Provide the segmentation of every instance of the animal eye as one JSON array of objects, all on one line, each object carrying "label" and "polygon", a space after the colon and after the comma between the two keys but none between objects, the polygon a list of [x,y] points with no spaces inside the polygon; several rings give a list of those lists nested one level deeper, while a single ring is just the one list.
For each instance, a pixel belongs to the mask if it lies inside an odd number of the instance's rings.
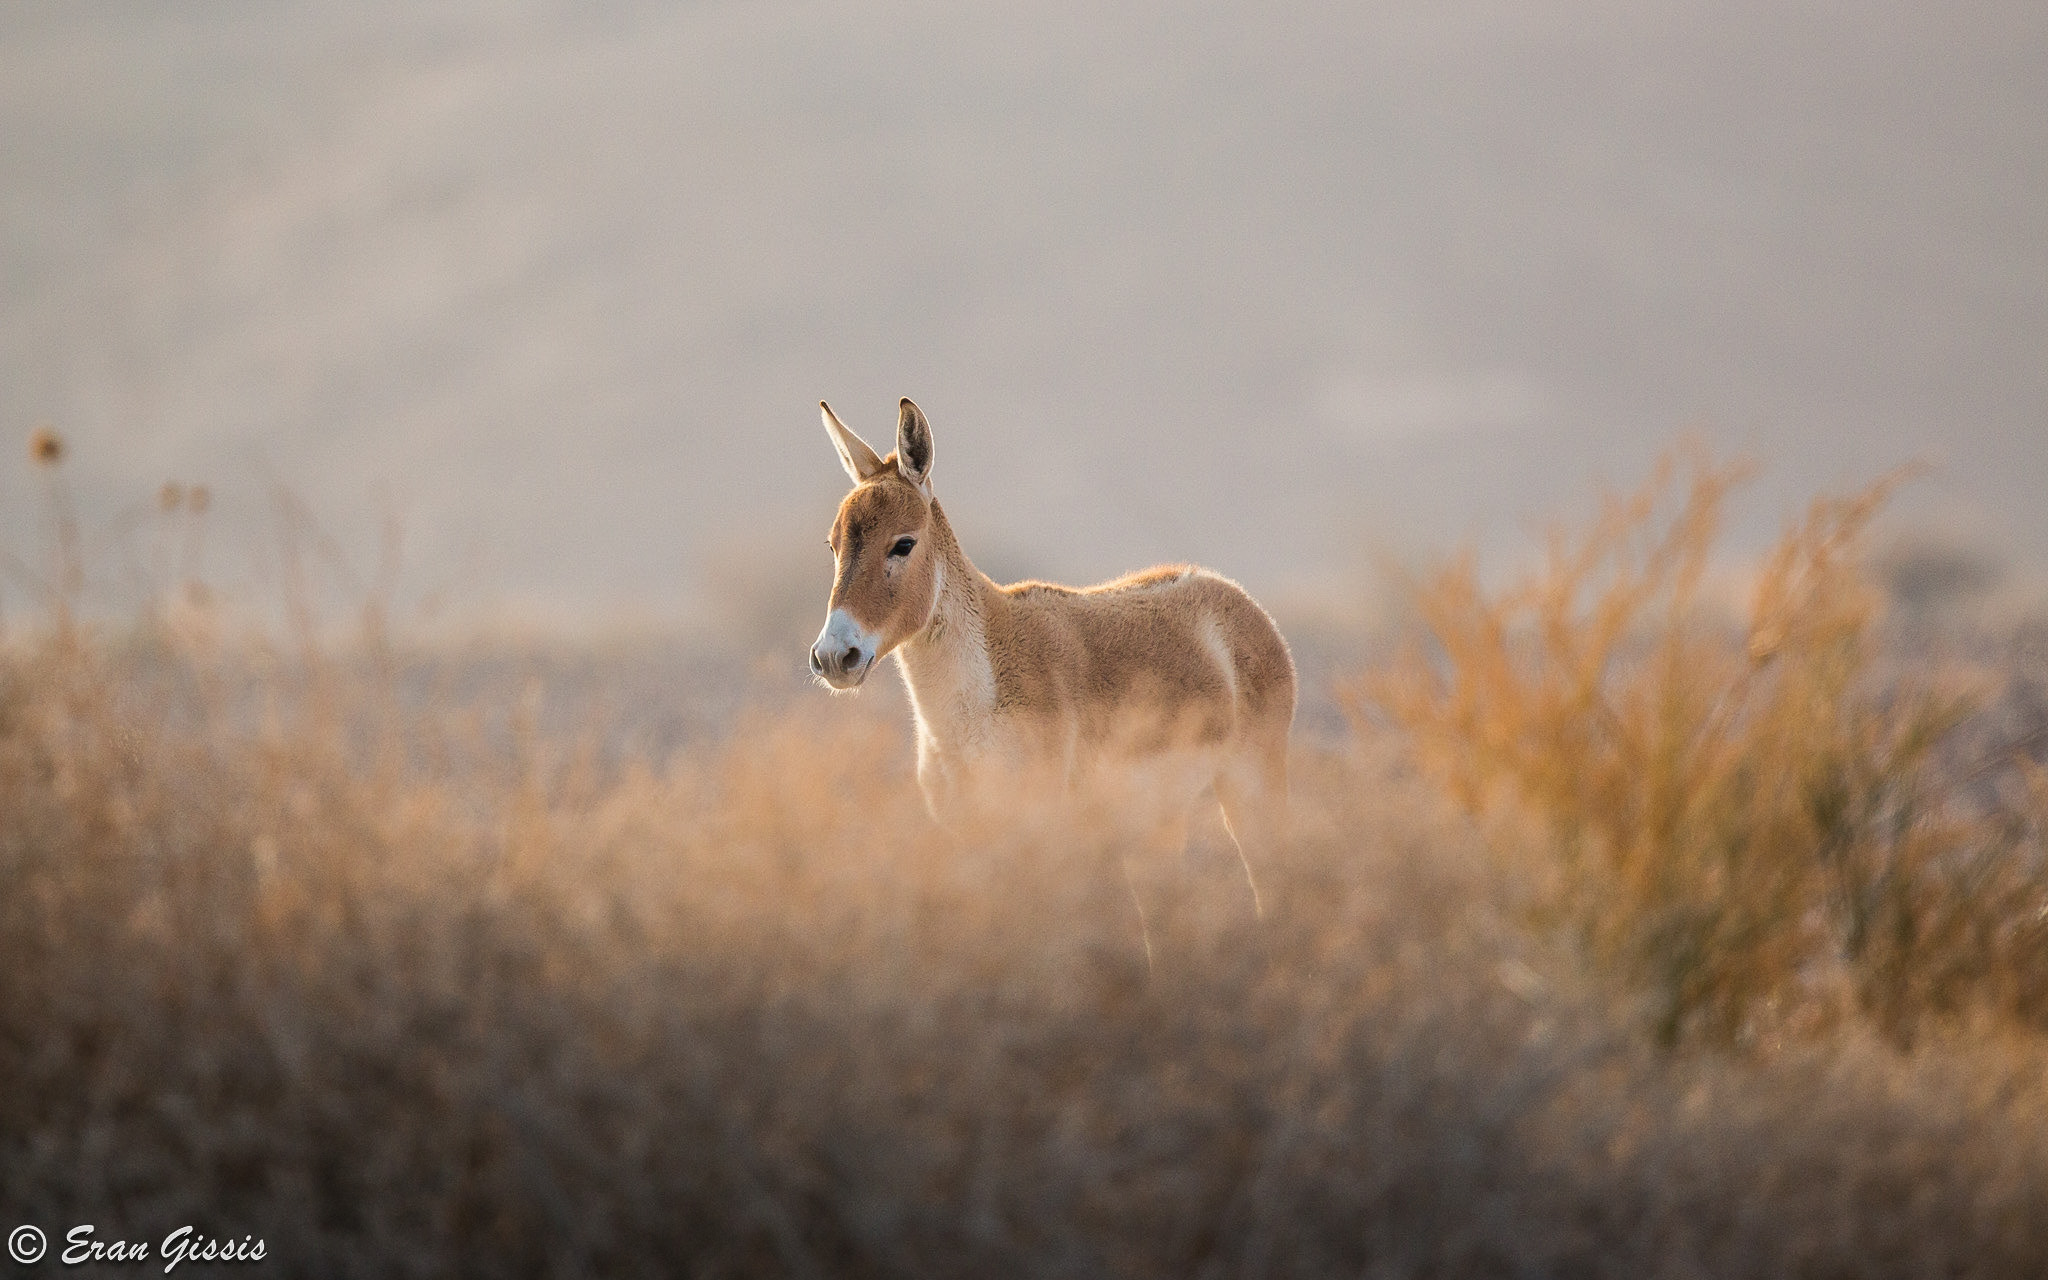
[{"label": "animal eye", "polygon": [[905,536],[898,539],[890,548],[888,555],[892,557],[904,557],[909,555],[916,543],[915,538]]}]

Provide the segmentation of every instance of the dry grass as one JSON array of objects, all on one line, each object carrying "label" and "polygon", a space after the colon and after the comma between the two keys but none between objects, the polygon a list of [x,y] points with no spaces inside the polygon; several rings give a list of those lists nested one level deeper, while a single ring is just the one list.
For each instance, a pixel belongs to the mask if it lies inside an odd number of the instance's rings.
[{"label": "dry grass", "polygon": [[[1255,927],[1214,828],[1199,838],[1148,979],[1112,853],[1088,830],[1026,829],[979,848],[951,848],[921,817],[902,724],[860,701],[822,699],[755,715],[663,762],[543,729],[545,707],[399,697],[387,663],[225,644],[161,619],[122,639],[68,621],[0,650],[0,1220],[154,1240],[177,1224],[267,1239],[269,1273],[319,1275],[1086,1276],[1559,1275],[2039,1275],[2048,1241],[2048,1049],[2007,1020],[1936,1028],[1905,1054],[1853,1021],[1765,1056],[1659,1052],[1575,957],[1524,928],[1524,887],[1410,769],[1406,743],[1366,730],[1342,746],[1300,749],[1287,920]],[[1748,749],[1771,768],[1884,727],[1855,717],[1811,725],[1761,692],[1709,754],[1739,763],[1762,715],[1797,742]],[[1631,803],[1613,743],[1564,710],[1479,720],[1570,731],[1591,781]],[[1779,669],[1791,671],[1837,608],[1785,604]],[[1655,681],[1601,697],[1635,722],[1707,713],[1690,695],[1658,712]],[[1669,763],[1666,829],[1683,832],[1701,811],[1687,767]],[[1688,880],[1677,890],[1613,890],[1630,913],[1708,892]],[[1849,763],[1900,768],[1896,730]],[[1854,680],[1812,673],[1797,687],[1847,692]]]},{"label": "dry grass", "polygon": [[1383,712],[1407,731],[1425,767],[1476,814],[1514,810],[1538,824],[1543,905],[1587,941],[1594,960],[1653,993],[1661,1038],[1697,1036],[1724,1044],[1833,1023],[1853,1007],[1903,1044],[1929,1019],[1985,1011],[2037,1028],[2048,1027],[2048,791],[2026,757],[1989,762],[2014,774],[2015,802],[1990,812],[1964,803],[1942,746],[1971,713],[1974,699],[1935,672],[1873,677],[1878,599],[1861,569],[1862,536],[1895,480],[1847,500],[1819,500],[1762,565],[1747,616],[1731,625],[1701,598],[1723,501],[1741,473],[1696,464],[1683,503],[1662,517],[1675,466],[1630,500],[1612,501],[1588,534],[1556,540],[1547,572],[1520,588],[1490,599],[1465,561],[1424,582],[1416,596],[1432,642],[1349,691],[1354,715]]}]

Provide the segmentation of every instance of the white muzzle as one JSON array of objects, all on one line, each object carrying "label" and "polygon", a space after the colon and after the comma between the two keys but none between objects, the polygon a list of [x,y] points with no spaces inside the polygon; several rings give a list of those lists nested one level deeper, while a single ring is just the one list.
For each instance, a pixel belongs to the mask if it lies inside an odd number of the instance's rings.
[{"label": "white muzzle", "polygon": [[809,661],[812,672],[836,689],[850,689],[859,687],[875,661],[879,648],[879,640],[857,624],[844,609],[836,609],[831,612],[819,637],[811,649]]}]

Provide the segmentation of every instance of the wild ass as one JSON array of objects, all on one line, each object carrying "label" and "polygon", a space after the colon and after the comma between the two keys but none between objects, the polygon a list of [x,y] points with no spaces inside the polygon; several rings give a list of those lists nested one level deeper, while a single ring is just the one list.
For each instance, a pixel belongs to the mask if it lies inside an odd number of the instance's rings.
[{"label": "wild ass", "polygon": [[1185,843],[1185,816],[1204,790],[1212,786],[1259,903],[1253,868],[1275,851],[1287,818],[1287,742],[1296,702],[1296,674],[1288,647],[1268,614],[1236,583],[1198,566],[1161,566],[1080,590],[1033,580],[1000,587],[969,561],[932,490],[933,439],[927,419],[911,400],[903,399],[894,453],[881,458],[820,402],[822,421],[855,487],[840,504],[828,541],[837,561],[827,620],[809,655],[812,672],[836,690],[856,689],[884,655],[895,654],[915,713],[919,782],[934,820],[955,831],[978,817],[1001,819],[1038,780],[1067,797],[1113,795],[1119,809],[1146,808],[1166,841]]}]

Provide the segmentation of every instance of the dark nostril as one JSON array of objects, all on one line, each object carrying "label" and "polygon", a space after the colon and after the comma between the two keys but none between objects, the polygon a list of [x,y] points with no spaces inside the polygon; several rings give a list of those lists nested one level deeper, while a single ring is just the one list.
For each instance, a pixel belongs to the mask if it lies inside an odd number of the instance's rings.
[{"label": "dark nostril", "polygon": [[815,674],[822,674],[823,662],[817,650],[814,646],[809,653],[809,667]]},{"label": "dark nostril", "polygon": [[856,646],[849,646],[842,656],[840,665],[843,670],[852,668],[860,660],[861,650]]}]

